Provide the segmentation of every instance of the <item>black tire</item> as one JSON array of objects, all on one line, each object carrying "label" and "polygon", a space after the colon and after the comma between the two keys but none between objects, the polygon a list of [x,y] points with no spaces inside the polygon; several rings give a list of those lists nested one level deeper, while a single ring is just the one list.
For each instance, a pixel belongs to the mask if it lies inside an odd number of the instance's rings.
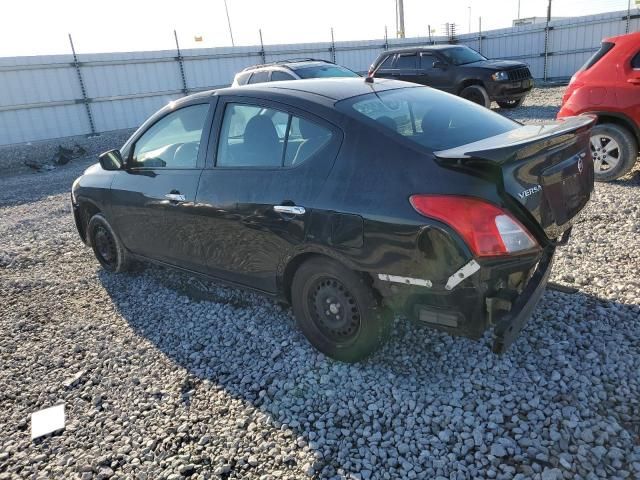
[{"label": "black tire", "polygon": [[95,214],[89,221],[87,229],[88,239],[96,257],[105,270],[116,273],[127,271],[130,267],[130,260],[124,247],[112,228],[102,214]]},{"label": "black tire", "polygon": [[361,275],[344,267],[331,259],[321,258],[312,258],[301,265],[294,275],[292,286],[292,305],[297,324],[310,343],[317,349],[333,359],[345,362],[356,362],[365,358],[379,348],[387,338],[392,324],[392,317],[389,311],[379,303],[372,289]]},{"label": "black tire", "polygon": [[519,107],[523,104],[524,100],[525,97],[520,97],[522,98],[503,101],[497,101],[498,105],[502,108],[509,109],[511,109]]},{"label": "black tire", "polygon": [[491,101],[486,90],[483,86],[477,85],[472,85],[463,89],[460,93],[460,97],[464,98],[475,103],[483,106],[490,109]]},{"label": "black tire", "polygon": [[594,164],[595,180],[601,182],[611,181],[623,176],[629,172],[633,167],[637,159],[638,153],[638,146],[636,140],[630,131],[623,127],[612,123],[603,123],[595,126],[591,132],[591,148]]}]

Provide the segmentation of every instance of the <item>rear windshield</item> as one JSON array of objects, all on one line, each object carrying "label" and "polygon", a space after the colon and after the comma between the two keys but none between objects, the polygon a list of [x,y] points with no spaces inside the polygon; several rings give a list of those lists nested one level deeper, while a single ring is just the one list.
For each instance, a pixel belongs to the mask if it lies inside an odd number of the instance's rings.
[{"label": "rear windshield", "polygon": [[599,50],[590,57],[580,70],[586,70],[590,68],[595,64],[609,52],[613,47],[614,43],[607,42],[603,42]]},{"label": "rear windshield", "polygon": [[328,65],[320,65],[300,68],[296,68],[295,71],[302,79],[313,78],[340,77],[358,77],[359,75],[349,69],[336,65],[326,64]]},{"label": "rear windshield", "polygon": [[343,112],[384,127],[416,143],[434,151],[452,148],[504,133],[520,127],[519,124],[485,108],[463,99],[428,87],[411,87],[399,89],[376,92],[355,97],[338,102],[335,107]]},{"label": "rear windshield", "polygon": [[460,46],[454,48],[442,50],[441,54],[446,57],[449,62],[455,65],[463,65],[485,60],[487,58],[476,51],[468,47],[464,46]]}]

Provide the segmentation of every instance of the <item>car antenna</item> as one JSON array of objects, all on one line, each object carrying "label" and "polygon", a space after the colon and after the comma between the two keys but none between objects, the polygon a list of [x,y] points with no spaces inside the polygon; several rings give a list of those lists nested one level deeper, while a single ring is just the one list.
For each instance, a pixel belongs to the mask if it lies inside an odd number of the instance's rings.
[{"label": "car antenna", "polygon": [[374,80],[372,76],[366,76],[364,80],[366,84],[367,83],[373,84],[374,82]]}]

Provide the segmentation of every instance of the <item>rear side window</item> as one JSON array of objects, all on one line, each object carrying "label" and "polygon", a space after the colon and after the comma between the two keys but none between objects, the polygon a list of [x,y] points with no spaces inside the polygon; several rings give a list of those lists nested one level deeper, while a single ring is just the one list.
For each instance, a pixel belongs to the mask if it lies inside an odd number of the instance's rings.
[{"label": "rear side window", "polygon": [[267,82],[268,78],[269,72],[265,70],[266,71],[260,71],[254,72],[250,79],[248,83],[253,84]]},{"label": "rear side window", "polygon": [[614,43],[607,42],[603,42],[599,50],[591,56],[581,69],[582,70],[586,70],[590,68],[594,65],[601,59],[614,47]]},{"label": "rear side window", "polygon": [[238,76],[236,78],[238,85],[245,85],[247,82],[251,74],[251,72],[245,72],[238,74]]},{"label": "rear side window", "polygon": [[519,124],[481,106],[427,87],[414,87],[372,93],[337,102],[336,107],[342,112],[354,115],[370,123],[379,125],[431,150],[436,151],[456,147],[510,131],[519,127]]},{"label": "rear side window", "polygon": [[399,55],[396,64],[396,69],[417,69],[417,54],[409,54],[407,55]]},{"label": "rear side window", "polygon": [[378,68],[381,70],[387,70],[392,68],[393,59],[393,55],[389,55],[391,56],[387,56]]},{"label": "rear side window", "polygon": [[218,149],[216,165],[224,167],[283,167],[296,166],[306,161],[328,144],[333,134],[328,128],[279,110],[257,106],[240,104],[229,104],[225,110]]},{"label": "rear side window", "polygon": [[633,58],[631,62],[631,67],[634,69],[640,69],[640,50]]}]

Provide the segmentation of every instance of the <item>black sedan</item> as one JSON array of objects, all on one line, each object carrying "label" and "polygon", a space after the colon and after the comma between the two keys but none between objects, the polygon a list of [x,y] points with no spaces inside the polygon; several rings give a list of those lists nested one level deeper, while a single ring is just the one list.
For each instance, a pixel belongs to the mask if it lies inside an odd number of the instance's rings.
[{"label": "black sedan", "polygon": [[126,270],[132,259],[149,260],[269,294],[291,304],[299,326],[313,346],[339,361],[356,361],[370,354],[385,340],[394,312],[448,332],[478,339],[488,327],[494,327],[494,352],[504,351],[519,333],[545,288],[555,248],[567,240],[574,220],[587,203],[594,185],[589,143],[590,117],[575,117],[547,126],[524,126],[456,96],[401,81],[356,78],[303,80],[224,89],[196,94],[172,103],[149,118],[121,149],[107,152],[72,185],[72,204],[78,231],[104,268],[115,273]]}]

